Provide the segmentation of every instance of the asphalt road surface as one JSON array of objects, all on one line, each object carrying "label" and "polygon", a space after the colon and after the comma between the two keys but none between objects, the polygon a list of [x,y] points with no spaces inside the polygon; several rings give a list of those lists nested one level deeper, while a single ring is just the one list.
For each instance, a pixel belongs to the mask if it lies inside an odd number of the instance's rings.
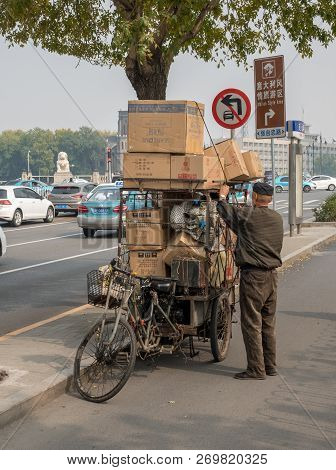
[{"label": "asphalt road surface", "polygon": [[336,248],[335,242],[323,251],[315,253],[311,259],[282,274],[279,283],[279,301],[277,317],[278,361],[280,375],[261,381],[239,381],[232,378],[234,373],[245,367],[245,355],[239,325],[235,324],[228,358],[223,363],[212,363],[208,344],[199,343],[200,355],[191,360],[182,355],[165,355],[153,362],[138,362],[134,373],[124,389],[112,400],[103,404],[93,404],[82,400],[75,394],[64,395],[34,411],[20,423],[14,423],[0,431],[0,444],[7,449],[270,449],[336,449],[336,411],[335,404],[336,382],[335,368],[336,332],[335,283],[329,281],[335,278]]},{"label": "asphalt road surface", "polygon": [[84,238],[74,216],[56,218],[53,224],[38,223],[27,223],[18,228],[4,227],[7,239],[8,249],[5,257],[0,258],[0,336],[6,333],[52,316],[83,304],[87,303],[86,292],[86,275],[89,271],[109,262],[116,254],[116,248],[117,240],[112,232],[99,232],[95,238],[91,239]]},{"label": "asphalt road surface", "polygon": [[[74,216],[56,217],[52,225],[39,222],[25,223],[20,228],[13,228],[1,222],[7,237],[8,249],[6,256],[0,259],[0,336],[14,330],[48,318],[80,305],[86,303],[86,275],[89,271],[109,262],[116,254],[116,239],[112,232],[98,232],[93,240],[84,238]],[[315,191],[310,193],[304,193],[304,214],[306,219],[312,217],[311,209],[319,205],[330,193],[326,191]],[[276,208],[284,219],[284,231],[288,230],[288,193],[275,194]]]}]

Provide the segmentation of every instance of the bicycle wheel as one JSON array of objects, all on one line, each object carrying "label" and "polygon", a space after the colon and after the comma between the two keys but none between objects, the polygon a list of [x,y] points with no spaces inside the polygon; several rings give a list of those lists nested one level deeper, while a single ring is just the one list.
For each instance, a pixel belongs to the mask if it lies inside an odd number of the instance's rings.
[{"label": "bicycle wheel", "polygon": [[74,380],[76,388],[82,397],[89,401],[96,402],[103,402],[110,399],[114,396],[123,388],[130,376],[135,366],[136,354],[136,341],[134,333],[128,322],[121,318],[119,322],[115,336],[111,344],[109,344],[109,339],[113,331],[115,324],[115,319],[106,319],[104,327],[102,341],[100,341],[102,322],[97,323],[89,332],[82,342],[77,350],[74,367]]},{"label": "bicycle wheel", "polygon": [[230,308],[226,292],[218,296],[213,302],[210,325],[210,340],[212,353],[215,361],[220,362],[224,360],[228,353],[231,336],[231,332],[232,322]]}]

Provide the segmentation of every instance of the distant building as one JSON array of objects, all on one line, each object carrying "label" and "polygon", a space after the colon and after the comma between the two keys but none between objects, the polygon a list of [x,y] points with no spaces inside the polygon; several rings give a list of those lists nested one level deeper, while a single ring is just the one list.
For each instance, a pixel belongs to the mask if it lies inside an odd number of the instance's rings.
[{"label": "distant building", "polygon": [[[331,157],[336,159],[336,142],[333,138],[331,142],[327,142],[320,134],[312,133],[311,134],[310,129],[311,125],[305,124],[305,137],[302,141],[303,148],[304,164],[304,170],[308,173],[313,174],[322,174],[326,172],[323,169],[323,158],[326,157]],[[320,156],[322,157],[322,161],[321,162]]]},{"label": "distant building", "polygon": [[[336,140],[332,139],[329,143],[318,134],[310,132],[310,125],[305,124],[305,136],[301,143],[303,147],[303,165],[304,173],[310,175],[323,173],[323,157],[332,157],[336,159]],[[247,137],[245,136],[239,139],[242,150],[250,150],[258,152],[263,163],[265,170],[272,170],[271,147],[271,139],[257,139],[253,137]],[[276,174],[281,175],[288,174],[288,165],[289,145],[290,141],[285,138],[280,139],[274,139],[275,167]],[[322,155],[322,169],[320,164],[316,163],[320,161],[320,155]]]},{"label": "distant building", "polygon": [[[271,145],[271,139],[258,139],[251,137],[243,137],[240,139],[240,144],[243,151],[249,150],[254,151],[258,153],[264,166],[264,170],[272,170]],[[288,173],[288,152],[289,140],[284,138],[282,139],[274,139],[275,170],[276,174],[280,175],[284,175]]]}]

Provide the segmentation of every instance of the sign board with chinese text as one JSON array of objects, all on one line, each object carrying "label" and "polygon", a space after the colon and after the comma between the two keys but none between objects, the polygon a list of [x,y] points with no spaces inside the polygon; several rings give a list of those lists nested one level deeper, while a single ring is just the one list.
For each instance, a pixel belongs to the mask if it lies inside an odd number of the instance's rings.
[{"label": "sign board with chinese text", "polygon": [[254,63],[255,91],[256,123],[256,135],[257,139],[270,138],[280,138],[286,136],[286,123],[285,100],[285,81],[284,56],[276,56],[268,58],[256,59]]},{"label": "sign board with chinese text", "polygon": [[228,88],[219,92],[213,101],[212,108],[213,117],[220,126],[229,129],[233,129],[238,128],[245,124],[249,117],[251,112],[251,104],[249,99],[245,93],[240,90],[232,88]]},{"label": "sign board with chinese text", "polygon": [[300,140],[304,139],[305,134],[304,123],[303,121],[287,121],[286,126],[287,133],[288,137],[292,137],[296,138]]}]

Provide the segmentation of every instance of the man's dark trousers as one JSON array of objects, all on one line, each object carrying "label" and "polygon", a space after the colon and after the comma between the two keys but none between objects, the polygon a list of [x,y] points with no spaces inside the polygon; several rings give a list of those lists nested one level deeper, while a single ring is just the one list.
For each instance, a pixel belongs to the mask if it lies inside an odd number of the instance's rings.
[{"label": "man's dark trousers", "polygon": [[265,376],[266,371],[275,369],[276,365],[275,315],[276,310],[277,288],[277,274],[275,270],[241,269],[240,292],[241,325],[247,356],[247,370],[251,375],[258,376]]}]

